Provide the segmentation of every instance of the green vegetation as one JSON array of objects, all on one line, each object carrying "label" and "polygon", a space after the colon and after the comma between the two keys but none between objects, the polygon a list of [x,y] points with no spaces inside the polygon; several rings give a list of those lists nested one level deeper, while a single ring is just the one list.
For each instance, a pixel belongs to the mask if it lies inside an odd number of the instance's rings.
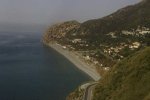
[{"label": "green vegetation", "polygon": [[81,31],[85,31],[89,33],[90,34],[94,35],[105,34],[111,32],[126,30],[130,30],[135,29],[139,26],[150,27],[150,1],[148,0],[144,0],[138,4],[129,6],[121,9],[114,13],[110,15],[103,18],[92,20],[88,20],[90,21],[84,22],[81,26]]},{"label": "green vegetation", "polygon": [[[70,21],[59,24],[54,25],[49,28],[45,34],[42,41],[46,44],[52,42],[56,42],[64,46],[70,50],[74,50],[83,55],[85,60],[88,59],[88,62],[92,62],[98,67],[96,67],[100,73],[108,73],[101,79],[99,84],[96,88],[94,94],[94,100],[150,100],[150,41],[150,0],[142,0],[140,3],[123,8],[112,14],[108,16],[98,19],[90,20],[83,23],[79,23],[76,21]],[[68,100],[75,99],[77,94],[77,97],[81,97],[81,93],[77,90],[69,96]],[[113,68],[109,68],[110,70],[109,72],[105,71],[105,68],[112,67],[114,64],[115,66]],[[116,65],[115,65],[119,61],[121,61]],[[123,61],[120,60],[124,59]]]},{"label": "green vegetation", "polygon": [[82,100],[84,94],[84,90],[82,89],[80,89],[80,86],[79,88],[75,90],[67,96],[66,100]]},{"label": "green vegetation", "polygon": [[73,50],[78,51],[86,56],[90,56],[89,57],[90,62],[98,62],[97,67],[98,65],[97,69],[103,69],[103,67],[112,67],[115,63],[128,56],[145,47],[146,46],[150,46],[150,0],[144,0],[140,2],[140,3],[123,8],[112,14],[108,16],[99,19],[91,20],[87,21],[83,23],[80,23],[76,21],[70,21],[54,25],[49,28],[46,32],[43,38],[43,43],[57,42],[57,43],[67,47],[69,50]]},{"label": "green vegetation", "polygon": [[94,94],[94,100],[149,100],[150,98],[150,47],[145,48],[145,49],[138,52],[128,57],[114,66],[110,72],[100,80],[99,84],[96,88]]}]

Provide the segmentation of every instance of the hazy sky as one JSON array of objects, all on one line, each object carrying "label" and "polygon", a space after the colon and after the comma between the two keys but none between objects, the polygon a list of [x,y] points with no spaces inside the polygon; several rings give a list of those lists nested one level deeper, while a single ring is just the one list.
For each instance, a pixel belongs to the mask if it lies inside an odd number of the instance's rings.
[{"label": "hazy sky", "polygon": [[77,20],[82,22],[89,19],[93,19],[102,17],[111,13],[112,13],[120,8],[124,7],[130,4],[134,4],[140,1],[141,0],[0,0],[0,27],[1,25],[4,29],[8,24],[11,25],[19,25],[17,24],[24,25],[49,25],[53,23],[69,20]]}]

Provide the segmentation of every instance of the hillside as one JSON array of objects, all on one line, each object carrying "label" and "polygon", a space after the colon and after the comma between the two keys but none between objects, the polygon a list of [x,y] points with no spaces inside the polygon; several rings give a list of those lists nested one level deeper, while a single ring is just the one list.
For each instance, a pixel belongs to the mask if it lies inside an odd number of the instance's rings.
[{"label": "hillside", "polygon": [[93,20],[90,20],[83,23],[80,23],[76,21],[70,21],[54,25],[49,28],[44,35],[43,40],[45,44],[52,42],[56,42],[64,46],[70,50],[78,51],[89,63],[94,63],[97,67],[98,70],[102,70],[112,66],[117,62],[131,54],[145,47],[150,45],[150,0],[143,0],[143,1],[137,4],[133,5],[123,8],[112,14],[102,18]]},{"label": "hillside", "polygon": [[149,79],[150,73],[150,47],[148,47],[128,57],[122,61],[112,68],[112,70],[105,76],[100,80],[99,84],[96,88],[94,94],[94,100],[150,100],[150,77]]},{"label": "hillside", "polygon": [[91,33],[96,35],[97,34],[106,34],[110,32],[126,30],[130,30],[135,29],[139,26],[148,27],[150,27],[150,0],[143,0],[143,1],[137,4],[128,6],[124,8],[118,10],[118,11],[103,18],[92,20],[88,20],[90,21],[84,22],[81,26],[81,30],[84,29],[89,29],[88,33],[91,34]]},{"label": "hillside", "polygon": [[76,21],[69,21],[65,22],[53,25],[46,31],[44,35],[43,40],[44,43],[48,43],[52,41],[54,41],[58,39],[60,39],[64,37],[65,37],[66,34],[70,31],[79,27],[80,25],[80,23]]},{"label": "hillside", "polygon": [[[150,100],[150,88],[149,86],[150,82],[149,78],[150,74],[150,33],[150,0],[143,0],[137,4],[128,6],[119,10],[116,12],[105,17],[99,19],[89,20],[83,23],[80,23],[76,21],[70,21],[54,25],[48,29],[44,35],[43,40],[44,44],[48,44],[54,42],[63,47],[63,49],[67,49],[75,52],[81,55],[84,60],[89,64],[93,64],[103,77],[100,81],[94,92],[94,100]],[[83,93],[79,93],[76,89],[76,91],[72,93],[68,96],[69,100],[77,100],[73,98],[83,97]]]}]

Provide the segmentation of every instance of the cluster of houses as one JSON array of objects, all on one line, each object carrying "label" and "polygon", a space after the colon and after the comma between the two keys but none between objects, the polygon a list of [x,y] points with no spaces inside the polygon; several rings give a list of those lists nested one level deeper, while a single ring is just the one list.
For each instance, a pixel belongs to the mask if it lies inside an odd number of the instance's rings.
[{"label": "cluster of houses", "polygon": [[79,38],[76,38],[70,41],[74,44],[79,43],[77,44],[82,44],[86,45],[87,42]]},{"label": "cluster of houses", "polygon": [[122,34],[127,35],[134,35],[138,36],[148,34],[150,34],[150,29],[145,27],[140,27],[140,26],[135,30],[130,31],[124,30],[123,29]]},{"label": "cluster of houses", "polygon": [[[109,56],[113,59],[117,59],[120,60],[124,58],[124,54],[123,56],[121,52],[126,48],[130,50],[135,50],[139,48],[140,48],[141,44],[140,42],[135,41],[133,42],[127,43],[123,42],[116,46],[109,46],[101,44],[100,47],[102,49],[103,53]],[[89,51],[79,51],[81,50],[77,51],[82,55],[82,58],[86,61],[87,61],[88,64],[91,63],[95,65],[97,65],[103,68],[105,69],[103,70],[109,70],[109,67],[105,66],[105,64],[102,64],[104,63],[98,61],[98,59],[96,59],[96,56],[98,55],[94,55],[95,53],[93,49],[93,52]],[[134,31],[122,31],[122,34],[129,35],[135,35],[139,34],[141,35],[148,34],[150,33],[150,29],[149,28],[141,27],[143,28],[138,28]],[[89,46],[88,43],[84,40],[80,38],[76,38],[69,41],[73,44],[78,44],[80,46]],[[75,49],[70,43],[69,45],[63,46],[61,47],[64,49],[68,49],[75,50]],[[111,32],[108,34],[106,35],[110,35],[113,38],[117,38],[117,36],[115,32]]]},{"label": "cluster of houses", "polygon": [[92,63],[95,65],[96,65],[100,67],[104,69],[103,70],[107,71],[111,68],[110,67],[104,66],[103,63],[98,61],[94,58],[89,56],[90,55],[85,55],[87,56],[83,56],[83,59]]},{"label": "cluster of houses", "polygon": [[[124,42],[120,43],[118,46],[112,47],[105,45],[107,46],[103,45],[99,45],[102,46],[103,46],[103,48],[101,47],[103,51],[103,53],[111,57],[111,58],[120,60],[124,58],[124,56],[119,53],[125,48],[127,48],[131,50],[138,49],[141,45],[141,43],[139,42],[133,42],[129,44],[128,44]],[[104,66],[104,64],[100,62],[96,59],[95,58],[94,56],[97,56],[93,54],[95,54],[95,53],[94,49],[93,51],[78,51],[82,56],[83,59],[88,62],[92,62],[92,63],[101,67],[106,68],[106,69],[103,70],[107,70],[109,69],[105,67],[107,66]],[[77,43],[78,45],[83,44],[83,45],[87,45],[86,42],[81,39],[74,39],[70,41],[73,41],[71,42],[75,44]],[[63,49],[70,48],[68,49],[75,50],[75,48],[71,45],[65,45],[67,46],[62,46]]]},{"label": "cluster of houses", "polygon": [[76,44],[77,43],[81,43],[82,41],[80,38],[78,39],[79,38],[72,40],[73,41],[71,42]]},{"label": "cluster of houses", "polygon": [[136,49],[138,49],[141,45],[141,43],[137,42],[133,42],[130,46],[129,44],[129,48],[133,50]]},{"label": "cluster of houses", "polygon": [[118,53],[125,47],[122,46],[118,47],[120,46],[117,47],[111,47],[103,50],[103,52],[112,57],[113,58],[117,56],[122,59],[123,58],[125,58],[123,56]]},{"label": "cluster of houses", "polygon": [[81,47],[88,47],[89,45],[89,43],[88,45],[86,41],[79,38],[76,38],[72,40],[71,41],[72,44],[77,44]]},{"label": "cluster of houses", "polygon": [[104,62],[98,61],[99,60],[94,57],[95,53],[95,51],[83,51],[78,53],[82,54],[82,58],[86,61],[95,65],[99,67],[103,68],[103,70],[107,71],[111,68],[109,67],[104,65],[106,64],[102,63]]},{"label": "cluster of houses", "polygon": [[[123,30],[121,33],[125,35],[131,35],[138,36],[142,36],[146,34],[150,34],[150,29],[145,27],[141,27],[139,26],[135,31],[134,29],[131,31]],[[108,35],[112,37],[110,38],[117,38],[117,36],[115,32],[111,32],[106,35]]]},{"label": "cluster of houses", "polygon": [[117,37],[115,32],[111,32],[106,35],[109,35],[113,38],[117,38]]},{"label": "cluster of houses", "polygon": [[103,52],[114,58],[115,57],[117,56],[120,60],[121,59],[125,57],[122,55],[120,55],[121,50],[123,50],[125,48],[129,48],[130,50],[134,50],[140,48],[141,44],[140,42],[133,42],[130,44],[122,43],[121,42],[119,46],[113,47],[108,47],[107,45],[107,47],[103,49]]},{"label": "cluster of houses", "polygon": [[[98,60],[91,56],[92,55],[96,54],[95,53],[94,51],[78,51],[79,54],[83,56],[81,56],[82,58],[83,59],[84,59],[88,65],[90,64],[94,64],[94,65],[102,67],[104,70],[108,71],[109,69],[109,67],[104,66],[102,62],[101,64]],[[71,47],[74,48],[70,45],[66,45],[68,46],[62,46],[63,49],[71,49]],[[73,50],[73,49],[72,48],[72,50]]]}]

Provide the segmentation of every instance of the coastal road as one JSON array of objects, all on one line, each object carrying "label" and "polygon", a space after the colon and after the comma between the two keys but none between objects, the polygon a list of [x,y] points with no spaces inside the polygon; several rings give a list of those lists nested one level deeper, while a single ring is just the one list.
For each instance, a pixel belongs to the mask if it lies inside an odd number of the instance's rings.
[{"label": "coastal road", "polygon": [[90,85],[86,88],[83,100],[92,100],[93,96],[93,91],[95,87],[97,84],[98,83],[94,83]]}]

